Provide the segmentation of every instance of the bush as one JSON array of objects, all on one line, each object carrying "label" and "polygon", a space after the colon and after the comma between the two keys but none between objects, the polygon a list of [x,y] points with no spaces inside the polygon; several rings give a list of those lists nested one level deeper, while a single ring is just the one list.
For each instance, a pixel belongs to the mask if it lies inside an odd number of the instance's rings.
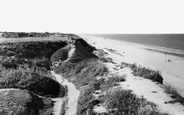
[{"label": "bush", "polygon": [[66,46],[67,43],[62,41],[52,41],[54,42],[46,41],[39,41],[35,42],[16,42],[8,43],[4,43],[2,44],[8,48],[6,50],[16,53],[19,57],[31,59],[36,58],[40,58],[44,57],[48,59],[50,59],[53,53],[59,49],[65,46]]},{"label": "bush", "polygon": [[[0,92],[0,105],[3,105],[1,106],[0,107],[0,114],[3,115],[11,115],[13,113],[15,115],[47,115],[51,115],[52,112],[53,102],[50,98],[41,98],[31,92],[30,92],[26,90],[17,90],[14,89],[10,90],[5,90]],[[45,102],[46,100],[47,102],[47,103]]]},{"label": "bush", "polygon": [[80,95],[78,99],[77,114],[78,115],[85,115],[87,114],[92,115],[93,113],[93,108],[95,104],[94,102],[95,100],[93,96],[93,94],[95,90],[94,86],[95,85],[91,84],[82,89]]},{"label": "bush", "polygon": [[35,65],[38,67],[47,68],[45,69],[50,70],[51,61],[48,59],[44,58],[42,59],[35,59],[34,62],[35,60]]},{"label": "bush", "polygon": [[154,71],[148,68],[141,67],[139,66],[138,68],[136,64],[133,64],[131,67],[133,71],[133,74],[136,76],[145,77],[143,78],[149,79],[153,81],[155,81],[159,83],[163,84],[163,80],[162,76],[161,76],[159,71]]},{"label": "bush", "polygon": [[[51,61],[52,63],[60,60],[63,61],[67,59],[68,57],[68,53],[69,49],[65,48],[62,48],[58,50],[51,56]],[[67,47],[68,47],[68,46],[67,45]]]},{"label": "bush", "polygon": [[76,63],[66,62],[64,63],[63,63],[59,66],[54,69],[55,73],[56,73],[60,74],[61,73],[65,75],[64,77],[72,75],[74,75],[74,73],[73,73],[77,64]]},{"label": "bush", "polygon": [[108,113],[114,115],[169,115],[165,113],[163,113],[163,114],[157,111],[159,110],[156,109],[156,105],[150,102],[149,102],[142,98],[138,98],[135,94],[132,94],[130,90],[114,89],[116,90],[112,90],[106,94],[103,98],[103,100],[105,104],[105,106],[107,106]]},{"label": "bush", "polygon": [[116,90],[118,91],[111,92],[110,91],[108,95],[106,95],[105,100],[104,100],[107,105],[107,109],[108,109],[110,114],[117,115],[134,115],[138,114],[139,107],[140,105],[141,99],[138,99],[135,95],[130,92],[132,91],[126,90]]},{"label": "bush", "polygon": [[1,61],[2,66],[6,68],[6,69],[11,68],[15,69],[20,65],[26,63],[24,59],[20,58],[19,58],[15,56],[8,57],[4,56]]},{"label": "bush", "polygon": [[184,97],[181,96],[176,90],[176,89],[169,85],[165,85],[165,91],[166,93],[171,95],[171,98],[175,99],[173,100],[175,101],[171,101],[168,103],[174,103],[178,102],[183,105],[184,105]]},{"label": "bush", "polygon": [[41,75],[38,71],[36,72],[31,72],[30,70],[26,70],[20,69],[22,70],[10,70],[5,72],[7,73],[3,73],[2,78],[0,80],[0,88],[15,88],[26,89],[35,93],[39,95],[51,97],[57,97],[59,95],[60,91],[60,89],[63,93],[63,97],[65,94],[65,88],[62,86],[57,82],[46,76],[50,76],[48,75],[42,75],[42,72]]}]

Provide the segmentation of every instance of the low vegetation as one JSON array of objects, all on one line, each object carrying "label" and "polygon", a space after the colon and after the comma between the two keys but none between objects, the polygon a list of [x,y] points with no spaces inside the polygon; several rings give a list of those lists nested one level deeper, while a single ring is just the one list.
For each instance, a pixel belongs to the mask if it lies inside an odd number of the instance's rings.
[{"label": "low vegetation", "polygon": [[63,64],[57,68],[55,70],[56,73],[61,73],[68,79],[72,82],[78,87],[84,86],[89,84],[89,82],[93,82],[96,78],[96,77],[105,75],[106,71],[107,73],[107,68],[100,62],[96,59],[88,59],[90,60],[86,60],[78,63],[72,63],[68,62]]},{"label": "low vegetation", "polygon": [[131,64],[133,65],[129,65],[132,70],[133,70],[133,74],[136,76],[139,76],[144,78],[149,79],[155,82],[157,82],[161,84],[163,84],[163,79],[159,71],[155,71],[148,68],[143,67],[139,66],[135,65],[137,64]]},{"label": "low vegetation", "polygon": [[[105,95],[103,100],[105,104],[107,107],[108,112],[113,115],[148,115],[146,114],[142,114],[146,111],[150,111],[150,113],[152,113],[152,115],[161,115],[160,113],[156,111],[155,107],[156,106],[152,103],[148,102],[144,99],[142,98],[138,98],[136,95],[132,94],[130,90],[115,89],[114,91],[111,91],[106,94],[108,95]],[[147,110],[145,109],[148,105],[150,108],[154,108],[155,110],[151,110],[153,111]],[[144,107],[144,112],[143,113],[143,109]]]},{"label": "low vegetation", "polygon": [[61,87],[60,84],[54,80],[52,80],[50,76],[39,71],[33,71],[30,69],[11,69],[4,71],[1,72],[0,84],[0,88],[12,88],[25,89],[34,92],[34,93],[43,96],[52,97],[56,97],[59,95],[60,89],[63,93],[63,97],[65,94],[65,89],[62,85]]},{"label": "low vegetation", "polygon": [[[9,115],[13,113],[15,115],[47,115],[51,115],[52,111],[53,102],[48,98],[40,98],[36,95],[28,91],[24,90],[17,90],[11,89],[13,90],[5,90],[0,92],[0,111],[1,109],[0,114],[3,115]],[[4,109],[5,108],[7,109]]]},{"label": "low vegetation", "polygon": [[55,52],[51,57],[51,62],[55,62],[60,60],[63,61],[67,59],[68,57],[69,47],[67,46],[65,47],[60,49]]},{"label": "low vegetation", "polygon": [[[77,114],[78,115],[87,115],[85,114],[94,115],[130,115],[128,114],[137,115],[145,115],[149,114],[154,115],[165,115],[157,111],[155,104],[148,102],[143,98],[139,98],[129,90],[125,90],[121,88],[118,87],[120,82],[124,82],[126,77],[125,75],[121,76],[109,76],[108,73],[108,69],[97,59],[90,59],[77,63],[64,63],[60,66],[55,69],[56,74],[57,73],[62,73],[64,77],[75,84],[80,91],[80,95],[78,99]],[[103,105],[107,110],[106,112],[100,113],[94,111],[94,108],[99,105]]]},{"label": "low vegetation", "polygon": [[170,94],[171,98],[175,99],[174,100],[167,103],[174,103],[178,102],[183,105],[184,105],[184,97],[181,96],[176,90],[176,89],[169,85],[165,85],[165,92],[168,94]]}]

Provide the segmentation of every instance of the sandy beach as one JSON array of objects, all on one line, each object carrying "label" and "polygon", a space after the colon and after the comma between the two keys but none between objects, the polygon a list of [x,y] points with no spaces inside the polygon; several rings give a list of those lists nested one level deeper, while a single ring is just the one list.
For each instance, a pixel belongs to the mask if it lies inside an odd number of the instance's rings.
[{"label": "sandy beach", "polygon": [[[98,49],[102,49],[106,52],[108,57],[113,59],[114,64],[106,64],[106,65],[112,73],[121,74],[125,74],[127,75],[126,82],[122,84],[122,88],[133,90],[134,93],[138,96],[146,98],[149,101],[153,102],[157,105],[159,110],[165,112],[175,115],[183,115],[184,111],[183,106],[178,103],[170,104],[166,104],[164,103],[172,100],[169,95],[164,92],[164,90],[163,86],[155,83],[149,80],[144,79],[135,77],[130,72],[126,70],[122,70],[117,68],[121,63],[122,62],[133,64],[134,63],[143,67],[149,68],[155,70],[159,70],[164,80],[164,85],[167,84],[173,86],[183,97],[184,95],[184,86],[183,88],[184,80],[184,68],[184,58],[173,55],[162,53],[163,49],[161,49],[154,47],[154,48],[147,46],[141,45],[110,39],[98,37],[87,36],[81,35],[87,42]],[[168,50],[164,48],[164,53]],[[147,48],[152,49],[154,50],[148,50],[147,50]],[[169,49],[168,52],[173,52]],[[159,50],[157,51],[153,51],[155,50]],[[157,52],[160,51],[162,52]],[[118,69],[113,69],[116,68]]]}]

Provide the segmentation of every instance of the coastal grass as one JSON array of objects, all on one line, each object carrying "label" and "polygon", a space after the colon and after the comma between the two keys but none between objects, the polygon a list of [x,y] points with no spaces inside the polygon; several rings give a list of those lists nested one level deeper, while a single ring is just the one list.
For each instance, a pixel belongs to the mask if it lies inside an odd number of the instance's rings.
[{"label": "coastal grass", "polygon": [[104,101],[106,108],[107,106],[108,113],[114,115],[167,115],[161,113],[156,110],[156,105],[152,103],[147,101],[143,98],[139,98],[129,90],[123,90],[119,88],[112,90],[109,92],[103,98],[103,103]]},{"label": "coastal grass", "polygon": [[151,81],[157,82],[161,84],[163,84],[163,79],[161,75],[160,71],[156,71],[149,68],[142,67],[139,65],[138,67],[137,64],[133,63],[135,64],[129,64],[122,62],[121,65],[121,67],[125,67],[123,66],[130,67],[131,68],[133,72],[132,73],[133,75],[142,77],[148,79],[153,80]]},{"label": "coastal grass", "polygon": [[168,94],[170,94],[171,98],[175,99],[174,100],[169,102],[170,103],[174,103],[178,102],[183,105],[184,105],[184,97],[183,97],[177,92],[175,88],[170,85],[166,84],[165,87],[165,92]]}]

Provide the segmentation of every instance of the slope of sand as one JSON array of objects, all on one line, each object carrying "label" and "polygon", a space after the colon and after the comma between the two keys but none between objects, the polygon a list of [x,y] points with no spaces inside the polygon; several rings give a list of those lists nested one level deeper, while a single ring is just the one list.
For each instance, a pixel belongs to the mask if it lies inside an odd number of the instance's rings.
[{"label": "slope of sand", "polygon": [[[162,53],[146,50],[143,48],[144,46],[132,44],[132,43],[123,42],[115,40],[97,37],[87,36],[80,36],[83,37],[89,43],[94,46],[98,49],[102,49],[106,52],[108,53],[108,57],[112,58],[115,63],[116,64],[108,63],[107,66],[113,75],[114,74],[125,74],[127,75],[126,80],[127,81],[121,84],[122,88],[129,89],[130,89],[138,96],[146,98],[147,100],[155,103],[160,111],[168,113],[175,115],[184,115],[184,108],[181,104],[177,103],[173,103],[173,104],[166,102],[172,101],[172,100],[169,95],[165,93],[163,87],[149,80],[142,78],[133,76],[130,71],[128,71],[117,67],[121,65],[121,62],[132,63],[130,64],[136,63],[144,67],[148,67],[154,70],[159,70],[164,80],[164,84],[169,84],[177,89],[178,92],[184,96],[184,87],[182,86],[184,83],[184,60],[183,58],[171,55],[166,55]],[[168,59],[172,60],[170,61],[172,62],[167,62]]]}]

